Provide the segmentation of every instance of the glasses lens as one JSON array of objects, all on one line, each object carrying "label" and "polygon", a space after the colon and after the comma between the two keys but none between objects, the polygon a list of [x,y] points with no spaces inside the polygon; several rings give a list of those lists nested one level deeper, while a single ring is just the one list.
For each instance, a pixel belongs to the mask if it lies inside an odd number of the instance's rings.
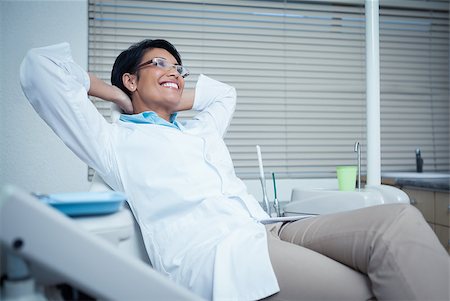
[{"label": "glasses lens", "polygon": [[165,69],[169,69],[171,65],[164,59],[160,58],[157,58],[153,59],[153,61],[157,67],[159,67]]},{"label": "glasses lens", "polygon": [[189,74],[189,70],[183,66],[179,65],[175,66],[177,67],[177,72],[184,78],[188,76]]},{"label": "glasses lens", "polygon": [[189,73],[188,69],[181,65],[175,65],[170,63],[166,60],[162,58],[156,58],[152,60],[154,61],[153,62],[157,67],[168,70],[172,68],[175,68],[176,70],[183,78],[189,75]]}]

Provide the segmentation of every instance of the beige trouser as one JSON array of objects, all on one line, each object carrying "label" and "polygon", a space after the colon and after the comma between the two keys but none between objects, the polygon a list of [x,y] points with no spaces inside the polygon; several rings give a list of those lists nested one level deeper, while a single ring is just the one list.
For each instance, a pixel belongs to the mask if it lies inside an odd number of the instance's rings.
[{"label": "beige trouser", "polygon": [[366,300],[370,299],[387,300],[449,300],[449,286],[450,258],[419,211],[411,205],[393,204],[377,206],[335,214],[325,215],[289,223],[268,225],[268,246],[271,260],[281,291],[263,300]]}]

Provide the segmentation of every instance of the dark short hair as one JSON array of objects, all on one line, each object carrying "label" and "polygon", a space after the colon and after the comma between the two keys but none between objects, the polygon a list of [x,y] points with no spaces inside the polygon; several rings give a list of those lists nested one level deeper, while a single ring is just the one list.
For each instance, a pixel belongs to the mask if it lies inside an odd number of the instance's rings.
[{"label": "dark short hair", "polygon": [[165,40],[161,39],[146,39],[142,41],[132,45],[127,49],[121,52],[117,57],[114,63],[111,73],[111,84],[116,86],[126,93],[127,95],[131,97],[131,93],[123,84],[122,78],[123,74],[128,73],[132,74],[137,71],[137,67],[140,63],[143,57],[148,50],[155,48],[159,48],[164,49],[174,56],[178,64],[182,64],[180,55],[174,46],[169,42]]}]

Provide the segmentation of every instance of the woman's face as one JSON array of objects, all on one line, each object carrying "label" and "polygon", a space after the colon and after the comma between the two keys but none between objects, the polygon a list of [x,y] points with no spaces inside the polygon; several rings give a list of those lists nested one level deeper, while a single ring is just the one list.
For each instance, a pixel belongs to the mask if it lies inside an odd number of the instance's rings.
[{"label": "woman's face", "polygon": [[[184,87],[185,82],[183,77],[179,74],[175,68],[164,69],[155,65],[150,64],[141,67],[138,71],[138,76],[135,82],[136,88],[132,96],[133,105],[135,113],[139,113],[145,111],[154,111],[160,115],[172,114],[176,106],[179,104]],[[166,60],[170,63],[174,65],[178,64],[175,58],[167,50],[159,48],[154,48],[147,51],[139,64],[145,63],[155,58],[161,58]]]}]

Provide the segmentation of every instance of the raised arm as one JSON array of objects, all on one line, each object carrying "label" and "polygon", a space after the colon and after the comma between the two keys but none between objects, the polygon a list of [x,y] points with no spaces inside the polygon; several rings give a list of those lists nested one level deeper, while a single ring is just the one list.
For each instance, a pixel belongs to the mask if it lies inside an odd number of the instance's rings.
[{"label": "raised arm", "polygon": [[98,111],[89,99],[87,93],[90,89],[90,78],[84,70],[72,60],[70,46],[66,43],[33,49],[28,52],[21,65],[20,78],[23,91],[36,111],[41,117],[63,141],[79,158],[102,174],[108,174],[113,169],[111,165],[115,163],[111,145],[112,135],[112,125],[108,123]]},{"label": "raised arm", "polygon": [[189,110],[191,110],[193,106],[195,97],[195,90],[193,89],[185,89],[183,92],[180,103],[179,104],[175,109],[174,111],[177,112]]},{"label": "raised arm", "polygon": [[115,86],[106,83],[98,78],[93,74],[89,73],[90,83],[90,88],[88,94],[92,96],[98,97],[104,100],[111,101],[117,104],[124,112],[129,114],[133,113],[133,108],[132,103],[130,99],[122,90]]},{"label": "raised arm", "polygon": [[192,109],[200,112],[194,117],[196,119],[214,126],[221,136],[224,136],[230,123],[236,106],[236,92],[235,88],[226,84],[208,77],[204,75],[200,75],[194,94],[190,96],[195,98]]}]

